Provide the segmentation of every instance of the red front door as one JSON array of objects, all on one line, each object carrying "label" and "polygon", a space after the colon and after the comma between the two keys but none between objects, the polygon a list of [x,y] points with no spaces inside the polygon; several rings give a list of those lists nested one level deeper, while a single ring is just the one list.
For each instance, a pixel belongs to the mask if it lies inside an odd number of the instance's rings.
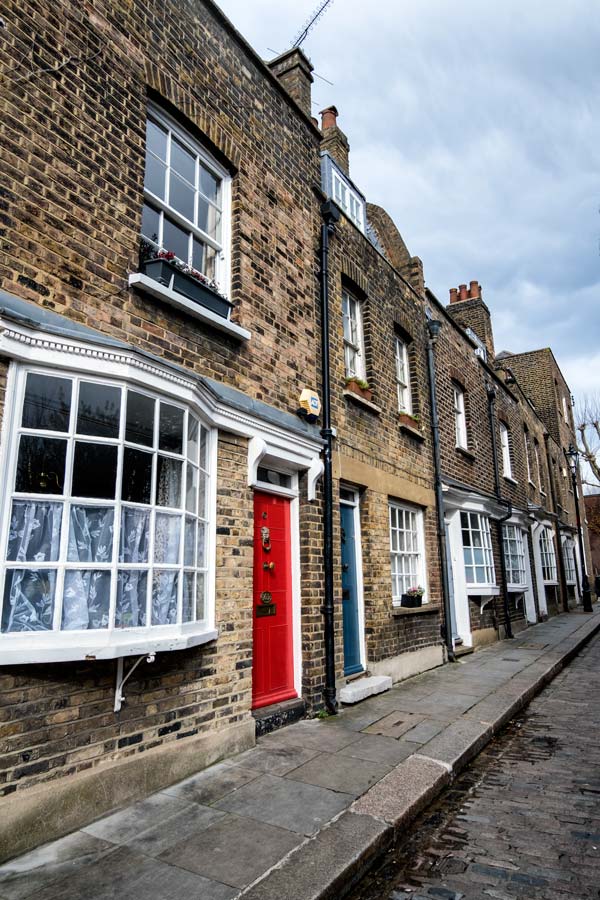
[{"label": "red front door", "polygon": [[254,508],[253,670],[253,708],[261,707],[297,696],[294,685],[290,517],[290,503],[288,499],[255,491]]}]

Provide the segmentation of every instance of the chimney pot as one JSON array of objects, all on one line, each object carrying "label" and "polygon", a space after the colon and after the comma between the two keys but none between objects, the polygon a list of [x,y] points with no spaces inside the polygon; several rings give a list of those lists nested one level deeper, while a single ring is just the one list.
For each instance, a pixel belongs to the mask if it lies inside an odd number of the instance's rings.
[{"label": "chimney pot", "polygon": [[467,285],[466,284],[462,284],[460,285],[459,286],[459,299],[462,301],[468,299]]},{"label": "chimney pot", "polygon": [[321,127],[323,130],[337,126],[337,118],[339,114],[337,109],[335,106],[331,106],[319,112],[322,118],[322,122]]},{"label": "chimney pot", "polygon": [[450,303],[456,303],[458,298],[457,295],[457,288],[452,288],[449,290],[450,298]]},{"label": "chimney pot", "polygon": [[478,281],[475,280],[470,282],[469,296],[471,299],[475,299],[479,298],[479,286]]}]

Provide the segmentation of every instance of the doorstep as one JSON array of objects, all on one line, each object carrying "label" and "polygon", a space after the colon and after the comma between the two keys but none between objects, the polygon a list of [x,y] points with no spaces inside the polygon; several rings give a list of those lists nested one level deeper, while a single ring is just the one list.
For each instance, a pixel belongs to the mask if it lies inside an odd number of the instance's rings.
[{"label": "doorstep", "polygon": [[256,726],[256,738],[260,737],[299,720],[306,714],[306,706],[305,701],[301,698],[294,698],[289,700],[256,709],[252,711],[252,715],[255,720]]},{"label": "doorstep", "polygon": [[370,696],[388,691],[392,688],[392,677],[383,675],[381,676],[370,676],[355,680],[341,688],[339,692],[339,698],[341,703],[350,705],[361,701]]}]

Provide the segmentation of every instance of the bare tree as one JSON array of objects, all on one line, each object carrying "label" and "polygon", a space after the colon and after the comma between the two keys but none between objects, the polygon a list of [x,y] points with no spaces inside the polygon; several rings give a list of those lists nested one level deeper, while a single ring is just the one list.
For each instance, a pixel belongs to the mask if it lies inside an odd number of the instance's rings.
[{"label": "bare tree", "polygon": [[582,462],[586,464],[582,466],[581,475],[584,486],[600,488],[600,395],[585,395],[576,408],[575,423],[578,440],[578,448],[580,452]]}]

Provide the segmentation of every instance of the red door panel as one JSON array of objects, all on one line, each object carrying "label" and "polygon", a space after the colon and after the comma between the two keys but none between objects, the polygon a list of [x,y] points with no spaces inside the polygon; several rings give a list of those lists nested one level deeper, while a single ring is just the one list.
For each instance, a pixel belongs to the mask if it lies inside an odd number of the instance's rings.
[{"label": "red door panel", "polygon": [[253,708],[264,706],[297,696],[294,686],[291,559],[290,503],[288,499],[255,491],[254,508],[254,573],[253,606]]}]

